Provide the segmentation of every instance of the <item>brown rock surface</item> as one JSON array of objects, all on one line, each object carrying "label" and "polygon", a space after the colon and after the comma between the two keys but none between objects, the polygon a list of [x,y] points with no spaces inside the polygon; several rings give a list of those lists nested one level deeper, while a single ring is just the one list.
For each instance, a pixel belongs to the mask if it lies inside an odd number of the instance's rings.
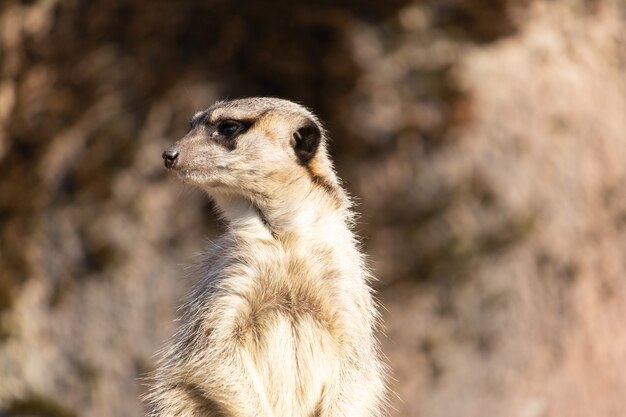
[{"label": "brown rock surface", "polygon": [[501,1],[465,0],[299,2],[222,2],[8,0],[0,4],[0,416],[141,416],[142,377],[154,367],[154,353],[171,333],[178,303],[193,276],[185,277],[187,267],[219,228],[203,195],[180,185],[161,168],[160,150],[184,132],[188,115],[219,97],[270,94],[303,101],[323,117],[334,139],[332,146],[340,175],[358,202],[359,228],[379,282],[387,331],[382,342],[393,372],[393,416],[509,416],[529,417],[621,416],[626,405],[626,336],[622,330],[626,307],[626,4],[621,0]]}]

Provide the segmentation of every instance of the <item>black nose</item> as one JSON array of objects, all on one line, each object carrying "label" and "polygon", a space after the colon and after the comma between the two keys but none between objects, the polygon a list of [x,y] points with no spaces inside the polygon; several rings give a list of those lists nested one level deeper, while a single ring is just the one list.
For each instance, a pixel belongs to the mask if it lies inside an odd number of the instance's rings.
[{"label": "black nose", "polygon": [[172,150],[168,149],[163,152],[162,157],[164,161],[164,165],[168,168],[173,168],[176,163],[177,159],[179,155],[179,151],[177,150]]}]

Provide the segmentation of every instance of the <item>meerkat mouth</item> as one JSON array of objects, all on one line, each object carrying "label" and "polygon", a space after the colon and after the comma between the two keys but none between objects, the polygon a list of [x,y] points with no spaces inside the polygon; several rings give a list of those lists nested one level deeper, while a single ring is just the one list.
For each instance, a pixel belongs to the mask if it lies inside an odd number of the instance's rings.
[{"label": "meerkat mouth", "polygon": [[202,188],[209,187],[213,188],[219,186],[219,182],[214,179],[211,175],[207,174],[204,170],[200,169],[181,169],[176,172],[178,178],[183,182],[195,186]]},{"label": "meerkat mouth", "polygon": [[199,169],[179,169],[176,173],[179,178],[185,182],[203,182],[209,179],[205,172]]}]

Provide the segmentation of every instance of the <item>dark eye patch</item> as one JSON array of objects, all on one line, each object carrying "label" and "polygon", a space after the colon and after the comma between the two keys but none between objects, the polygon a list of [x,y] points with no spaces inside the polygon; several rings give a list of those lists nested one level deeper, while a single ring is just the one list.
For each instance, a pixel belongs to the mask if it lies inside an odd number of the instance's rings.
[{"label": "dark eye patch", "polygon": [[234,120],[225,120],[218,123],[216,130],[217,134],[227,139],[231,139],[239,133],[240,133],[245,129],[245,125],[242,122]]},{"label": "dark eye patch", "polygon": [[212,129],[211,137],[216,141],[224,145],[228,149],[232,151],[236,148],[236,142],[235,138],[242,133],[249,129],[253,122],[254,121],[244,120],[225,119],[223,120],[219,120],[209,125],[209,129]]}]

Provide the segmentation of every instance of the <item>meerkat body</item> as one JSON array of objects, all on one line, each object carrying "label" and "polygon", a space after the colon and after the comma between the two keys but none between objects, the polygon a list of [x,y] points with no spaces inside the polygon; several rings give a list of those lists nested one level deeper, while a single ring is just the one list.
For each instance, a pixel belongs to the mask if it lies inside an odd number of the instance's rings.
[{"label": "meerkat body", "polygon": [[377,322],[377,313],[368,282],[369,277],[350,226],[351,216],[348,199],[339,185],[326,151],[324,131],[315,116],[301,106],[285,100],[265,98],[252,98],[218,103],[193,117],[191,131],[163,154],[166,166],[175,170],[182,179],[203,189],[211,196],[228,224],[228,230],[206,256],[201,279],[189,298],[175,342],[165,352],[149,397],[152,416],[242,416],[251,417],[380,416],[385,392],[382,366],[374,333]]}]

